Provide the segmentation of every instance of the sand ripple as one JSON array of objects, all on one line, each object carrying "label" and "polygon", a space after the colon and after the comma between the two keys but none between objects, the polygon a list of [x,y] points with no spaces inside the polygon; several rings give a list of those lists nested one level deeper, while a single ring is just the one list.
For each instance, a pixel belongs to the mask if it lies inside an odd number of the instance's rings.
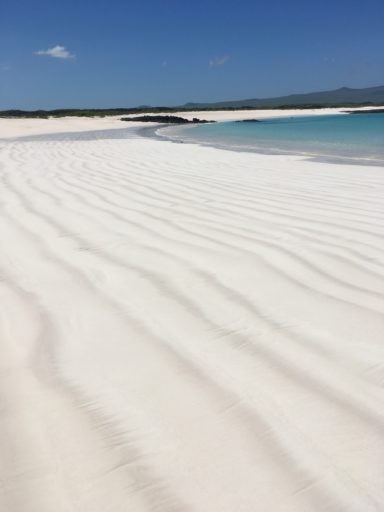
[{"label": "sand ripple", "polygon": [[292,512],[325,511],[367,512],[384,510],[384,351],[382,342],[384,331],[384,176],[382,168],[326,164],[297,158],[239,153],[135,138],[66,140],[56,136],[48,140],[2,141],[0,151],[0,230],[3,247],[0,256],[0,381],[0,509],[9,512],[121,512],[129,511],[190,512]]}]

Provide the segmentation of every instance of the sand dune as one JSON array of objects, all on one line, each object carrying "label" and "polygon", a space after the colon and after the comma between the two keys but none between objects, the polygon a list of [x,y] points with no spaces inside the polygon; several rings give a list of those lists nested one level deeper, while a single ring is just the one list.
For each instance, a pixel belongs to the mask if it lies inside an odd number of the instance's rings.
[{"label": "sand dune", "polygon": [[[1,214],[0,293],[0,380],[0,509],[9,512],[185,512],[309,512],[367,512],[384,510],[384,377],[383,320],[384,298],[384,176],[382,168],[319,163],[292,156],[263,156],[139,138],[134,135],[124,140],[3,140],[0,144]],[[23,134],[40,133],[29,127]]]}]

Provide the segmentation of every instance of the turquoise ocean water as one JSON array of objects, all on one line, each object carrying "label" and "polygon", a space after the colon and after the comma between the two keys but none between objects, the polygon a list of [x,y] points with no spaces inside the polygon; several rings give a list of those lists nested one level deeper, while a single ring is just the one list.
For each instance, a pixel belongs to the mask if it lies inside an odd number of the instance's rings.
[{"label": "turquoise ocean water", "polygon": [[161,133],[173,139],[217,146],[230,149],[258,151],[264,153],[272,153],[299,154],[316,157],[326,157],[346,160],[369,160],[380,165],[384,163],[384,113],[382,114],[350,114],[288,117],[263,120],[259,122],[225,122],[164,129]]}]

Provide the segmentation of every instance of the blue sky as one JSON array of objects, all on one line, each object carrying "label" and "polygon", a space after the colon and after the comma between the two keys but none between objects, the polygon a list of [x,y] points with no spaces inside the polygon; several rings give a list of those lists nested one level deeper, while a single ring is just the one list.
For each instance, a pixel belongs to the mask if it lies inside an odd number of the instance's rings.
[{"label": "blue sky", "polygon": [[76,0],[0,0],[0,109],[15,108],[110,107],[146,105],[176,105],[191,101],[213,101],[272,96],[337,88],[343,86],[364,87],[384,84],[384,0],[269,0],[263,1],[237,0]]}]

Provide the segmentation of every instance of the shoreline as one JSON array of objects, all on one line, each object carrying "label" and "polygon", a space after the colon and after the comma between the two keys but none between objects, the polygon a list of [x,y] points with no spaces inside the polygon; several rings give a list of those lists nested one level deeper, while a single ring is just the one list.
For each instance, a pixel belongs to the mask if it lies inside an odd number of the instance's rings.
[{"label": "shoreline", "polygon": [[[83,118],[69,117],[42,119],[30,118],[19,119],[7,118],[0,118],[0,139],[6,140],[15,137],[34,135],[42,135],[45,133],[74,132],[93,131],[103,129],[122,129],[121,115],[98,118]],[[175,112],[174,115],[184,117],[191,120],[195,117],[206,120],[213,120],[220,121],[248,119],[256,117],[262,118],[285,117],[289,117],[295,115],[325,115],[342,113],[344,109],[338,108],[323,108],[325,109],[303,110],[298,109],[282,110],[263,110],[231,111],[211,111]],[[133,119],[141,114],[136,115],[126,116]],[[365,110],[358,107],[350,110]],[[141,126],[145,123],[138,122],[136,126]],[[133,122],[131,126],[135,126]]]},{"label": "shoreline", "polygon": [[[175,125],[164,125],[157,123],[130,122],[129,127],[121,127],[121,115],[98,118],[80,118],[72,117],[41,119],[0,119],[0,143],[9,140],[41,140],[47,134],[49,140],[54,140],[57,136],[61,140],[74,138],[71,134],[82,133],[81,139],[93,140],[99,134],[102,138],[104,131],[111,138],[119,138],[119,133],[126,135],[122,138],[139,135],[159,141],[164,141],[208,147],[241,153],[252,153],[267,156],[285,155],[316,162],[357,166],[380,167],[384,166],[384,161],[361,157],[349,157],[300,152],[296,150],[289,151],[271,148],[270,149],[239,146],[233,146],[229,147],[215,143],[177,139],[171,135],[162,135],[158,133]],[[304,116],[342,115],[347,114],[344,108],[335,108],[331,107],[319,109],[290,109],[222,111],[208,111],[177,112],[173,114],[191,120],[196,117],[209,121],[223,122],[257,118],[264,119]],[[348,113],[356,111],[372,110],[372,107],[357,107],[348,109]],[[133,118],[141,116],[141,114],[124,116]],[[70,131],[62,131],[66,127]],[[13,136],[14,132],[20,136]],[[166,116],[166,113],[158,115]],[[375,110],[382,108],[378,106]]]},{"label": "shoreline", "polygon": [[222,150],[243,153],[248,153],[266,156],[293,156],[310,161],[335,164],[365,166],[384,167],[384,160],[380,160],[360,157],[350,157],[331,155],[324,155],[313,153],[306,153],[293,150],[291,151],[275,149],[264,149],[252,147],[240,146],[226,146],[211,142],[193,141],[194,140],[173,137],[167,133],[166,135],[158,133],[174,125],[158,125],[150,127],[141,127],[137,128],[137,133],[144,137],[147,137],[160,142],[165,141],[177,144],[187,144],[196,145],[201,147],[214,148]]}]

